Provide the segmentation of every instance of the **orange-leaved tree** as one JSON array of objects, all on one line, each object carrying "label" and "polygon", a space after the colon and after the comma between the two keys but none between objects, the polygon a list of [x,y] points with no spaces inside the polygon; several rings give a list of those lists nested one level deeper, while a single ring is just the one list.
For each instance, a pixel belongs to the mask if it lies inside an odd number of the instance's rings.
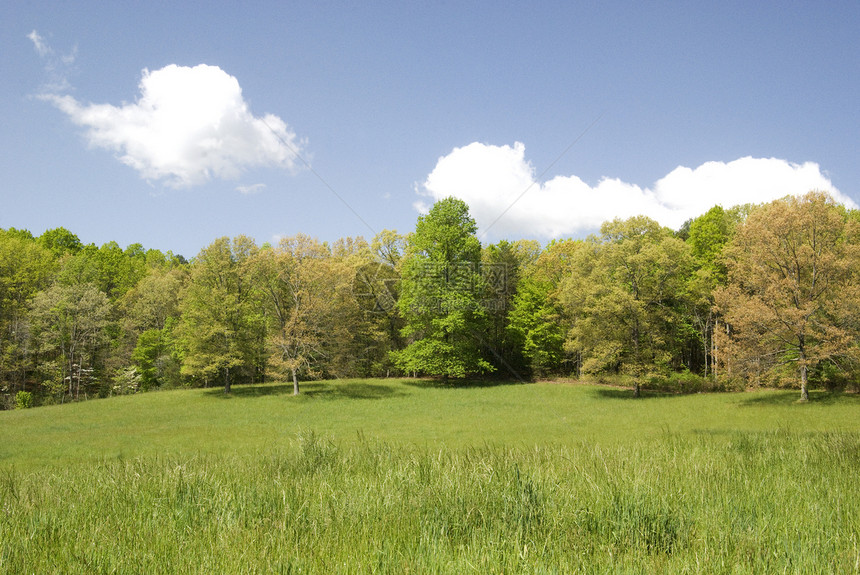
[{"label": "orange-leaved tree", "polygon": [[827,362],[842,367],[858,356],[856,313],[860,301],[857,282],[859,258],[856,223],[827,193],[811,192],[803,196],[780,199],[753,211],[740,227],[727,249],[728,287],[716,289],[715,300],[729,326],[728,334],[723,334],[729,355],[725,359],[736,375],[760,376],[779,374],[789,364],[800,384],[802,401],[808,399],[809,371]]}]

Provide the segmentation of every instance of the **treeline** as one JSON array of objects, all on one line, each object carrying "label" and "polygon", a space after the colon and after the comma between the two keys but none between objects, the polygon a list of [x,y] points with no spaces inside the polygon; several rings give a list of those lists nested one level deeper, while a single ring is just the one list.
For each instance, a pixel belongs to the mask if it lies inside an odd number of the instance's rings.
[{"label": "treeline", "polygon": [[466,204],[451,198],[438,202],[409,235],[385,230],[370,240],[346,237],[330,245],[302,235],[259,246],[249,237],[219,238],[191,260],[136,245],[85,245],[70,231],[58,227],[37,237],[25,230],[0,230],[0,390],[3,407],[27,406],[179,386],[221,386],[277,380],[291,380],[298,394],[300,379],[406,375],[464,377],[482,374],[509,379],[592,376],[617,378],[638,388],[642,383],[688,389],[797,384],[805,397],[808,385],[856,386],[860,365],[860,214],[835,203],[827,194],[812,193],[758,206],[714,208],[674,232],[643,216],[604,223],[599,234],[583,240],[558,240],[544,246],[524,239],[481,246]]}]

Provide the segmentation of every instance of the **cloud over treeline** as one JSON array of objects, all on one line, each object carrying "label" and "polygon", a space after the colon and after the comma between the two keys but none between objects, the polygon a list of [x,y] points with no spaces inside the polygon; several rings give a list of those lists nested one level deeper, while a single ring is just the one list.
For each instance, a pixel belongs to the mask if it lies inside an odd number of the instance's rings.
[{"label": "cloud over treeline", "polygon": [[[593,186],[574,175],[554,177],[546,181],[537,181],[535,168],[525,157],[525,146],[521,143],[499,146],[475,142],[441,157],[417,192],[433,201],[450,196],[458,197],[468,203],[482,233],[495,237],[533,237],[546,239],[587,234],[598,229],[602,222],[644,214],[673,229],[679,228],[686,220],[699,216],[715,205],[728,207],[740,204],[765,202],[789,195],[801,195],[811,190],[828,190],[836,200],[850,207],[857,207],[853,201],[835,188],[816,163],[795,164],[782,159],[745,157],[729,162],[707,162],[695,168],[679,166],[648,188],[606,176]],[[415,206],[420,212],[428,209],[427,202],[418,201]]]}]

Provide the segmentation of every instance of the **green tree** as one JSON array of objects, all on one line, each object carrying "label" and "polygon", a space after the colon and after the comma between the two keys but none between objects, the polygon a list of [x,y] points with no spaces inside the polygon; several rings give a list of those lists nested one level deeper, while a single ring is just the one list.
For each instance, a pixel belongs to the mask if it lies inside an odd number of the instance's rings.
[{"label": "green tree", "polygon": [[654,371],[668,371],[677,361],[677,329],[684,280],[688,277],[691,265],[688,245],[647,217],[639,216],[624,221],[616,220],[602,224],[600,240],[594,240],[593,253],[564,283],[562,296],[568,313],[573,320],[567,343],[568,350],[583,356],[582,371],[593,373],[610,370],[634,376],[635,395],[640,396],[640,377]]},{"label": "green tree", "polygon": [[541,251],[540,244],[533,240],[503,241],[484,247],[482,254],[482,275],[487,285],[487,293],[483,297],[488,319],[488,327],[485,338],[485,347],[490,350],[492,362],[496,370],[505,370],[518,379],[528,368],[521,343],[515,334],[509,330],[509,313],[512,308],[522,282],[525,269],[534,263]]},{"label": "green tree", "polygon": [[391,353],[395,362],[403,371],[448,377],[464,377],[469,374],[492,371],[493,367],[482,355],[481,336],[487,331],[487,316],[482,299],[487,291],[480,273],[481,245],[476,236],[477,227],[464,202],[453,197],[436,202],[427,215],[418,218],[415,232],[410,237],[408,252],[404,263],[399,308],[406,322],[402,335],[412,341],[402,350]]},{"label": "green tree", "polygon": [[332,334],[335,294],[343,289],[343,278],[334,268],[329,248],[317,240],[304,235],[294,237],[282,239],[278,247],[261,250],[254,261],[256,283],[262,294],[270,325],[267,338],[268,368],[280,376],[292,378],[295,396],[299,394],[299,373],[314,377],[321,373],[327,353],[327,343]]},{"label": "green tree", "polygon": [[18,390],[24,391],[29,375],[32,371],[33,350],[31,344],[31,334],[29,318],[29,307],[34,296],[40,291],[47,288],[56,270],[56,263],[52,253],[33,240],[31,235],[14,230],[0,230],[0,388],[12,395]]},{"label": "green tree", "polygon": [[526,359],[533,374],[541,376],[561,372],[568,358],[564,348],[566,333],[566,322],[564,308],[560,300],[559,289],[563,279],[571,275],[573,266],[584,258],[578,253],[589,246],[582,241],[566,240],[557,240],[552,242],[530,263],[524,267],[511,308],[508,313],[508,331]]},{"label": "green tree", "polygon": [[702,357],[700,364],[705,375],[711,374],[716,375],[718,351],[717,339],[713,336],[720,325],[720,318],[715,307],[713,295],[715,288],[727,284],[727,271],[724,254],[724,249],[750,207],[736,207],[728,210],[716,205],[707,212],[690,222],[687,241],[694,263],[694,268],[687,284],[687,319],[693,339],[700,352],[690,354]]},{"label": "green tree", "polygon": [[175,385],[181,381],[180,376],[181,365],[173,336],[174,330],[173,328],[177,320],[169,318],[164,328],[160,329],[148,329],[139,334],[136,340],[136,344],[130,356],[132,367],[139,376],[140,388],[144,391],[170,384]]},{"label": "green tree", "polygon": [[36,295],[33,301],[31,316],[36,339],[39,345],[45,381],[50,389],[60,391],[67,385],[68,396],[78,399],[81,391],[98,382],[99,355],[107,338],[107,332],[111,317],[111,306],[105,294],[92,284],[80,284],[69,286],[57,284]]},{"label": "green tree", "polygon": [[397,306],[400,292],[403,260],[408,244],[407,237],[392,230],[383,230],[374,237],[371,243],[371,249],[374,261],[367,267],[360,268],[356,274],[354,293],[358,294],[361,307],[378,315],[384,326],[386,334],[385,342],[386,350],[385,359],[380,362],[386,366],[385,374],[389,374],[390,360],[390,351],[403,349],[401,334],[404,323]]},{"label": "green tree", "polygon": [[790,197],[775,201],[752,212],[737,232],[727,250],[729,285],[716,291],[716,301],[731,329],[725,338],[728,367],[736,374],[757,377],[764,375],[777,376],[784,366],[793,366],[794,380],[799,382],[802,400],[808,400],[808,376],[811,369],[825,362],[856,360],[858,354],[856,317],[860,311],[860,295],[857,282],[860,265],[857,224],[825,193],[811,192],[802,197]]},{"label": "green tree", "polygon": [[219,378],[223,381],[225,393],[229,393],[233,382],[242,379],[254,381],[256,374],[262,367],[264,332],[264,323],[257,304],[249,263],[258,249],[250,238],[239,236],[232,241],[225,237],[220,238],[201,251],[190,268],[189,281],[181,299],[181,319],[178,336],[183,356],[182,373],[207,385]]},{"label": "green tree", "polygon": [[38,239],[39,244],[51,252],[58,258],[64,255],[69,254],[73,255],[79,252],[83,247],[78,236],[63,227],[46,230]]},{"label": "green tree", "polygon": [[554,300],[552,294],[553,288],[549,283],[526,279],[521,284],[509,313],[507,331],[511,334],[510,339],[517,344],[532,374],[542,376],[559,370],[563,362],[565,333],[561,321],[561,307]]},{"label": "green tree", "polygon": [[129,351],[128,359],[141,375],[141,389],[146,390],[166,384],[179,384],[181,380],[179,371],[180,363],[174,332],[180,316],[179,298],[187,278],[186,270],[182,268],[155,267],[133,288],[126,293],[120,301],[125,341]]},{"label": "green tree", "polygon": [[92,283],[107,295],[111,301],[115,302],[138,283],[147,274],[147,256],[140,244],[132,244],[125,251],[114,241],[103,244],[99,249],[93,244],[82,246],[73,254],[66,256],[63,260],[63,268],[59,276],[59,281],[68,285],[79,283]]}]

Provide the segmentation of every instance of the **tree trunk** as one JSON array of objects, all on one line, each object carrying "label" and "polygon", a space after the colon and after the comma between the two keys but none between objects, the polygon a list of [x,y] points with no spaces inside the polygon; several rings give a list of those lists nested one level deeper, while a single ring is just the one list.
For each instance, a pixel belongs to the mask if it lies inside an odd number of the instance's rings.
[{"label": "tree trunk", "polygon": [[229,377],[229,368],[225,368],[224,389],[225,394],[229,394],[231,391],[231,383]]},{"label": "tree trunk", "polygon": [[640,383],[637,378],[635,383],[634,392],[634,397],[637,398],[641,397],[640,387]]},{"label": "tree trunk", "polygon": [[719,327],[719,319],[717,316],[714,320],[714,325],[711,334],[712,350],[711,355],[712,367],[711,372],[715,380],[718,375],[718,341],[717,339]]},{"label": "tree trunk", "polygon": [[807,367],[805,364],[801,366],[801,401],[809,401],[808,386],[808,372]]},{"label": "tree trunk", "polygon": [[809,397],[808,392],[808,370],[805,353],[805,339],[802,335],[799,339],[799,357],[800,367],[801,389],[801,401],[808,401]]},{"label": "tree trunk", "polygon": [[293,389],[293,395],[295,396],[299,395],[299,386],[297,377],[297,373],[296,369],[292,369]]}]

